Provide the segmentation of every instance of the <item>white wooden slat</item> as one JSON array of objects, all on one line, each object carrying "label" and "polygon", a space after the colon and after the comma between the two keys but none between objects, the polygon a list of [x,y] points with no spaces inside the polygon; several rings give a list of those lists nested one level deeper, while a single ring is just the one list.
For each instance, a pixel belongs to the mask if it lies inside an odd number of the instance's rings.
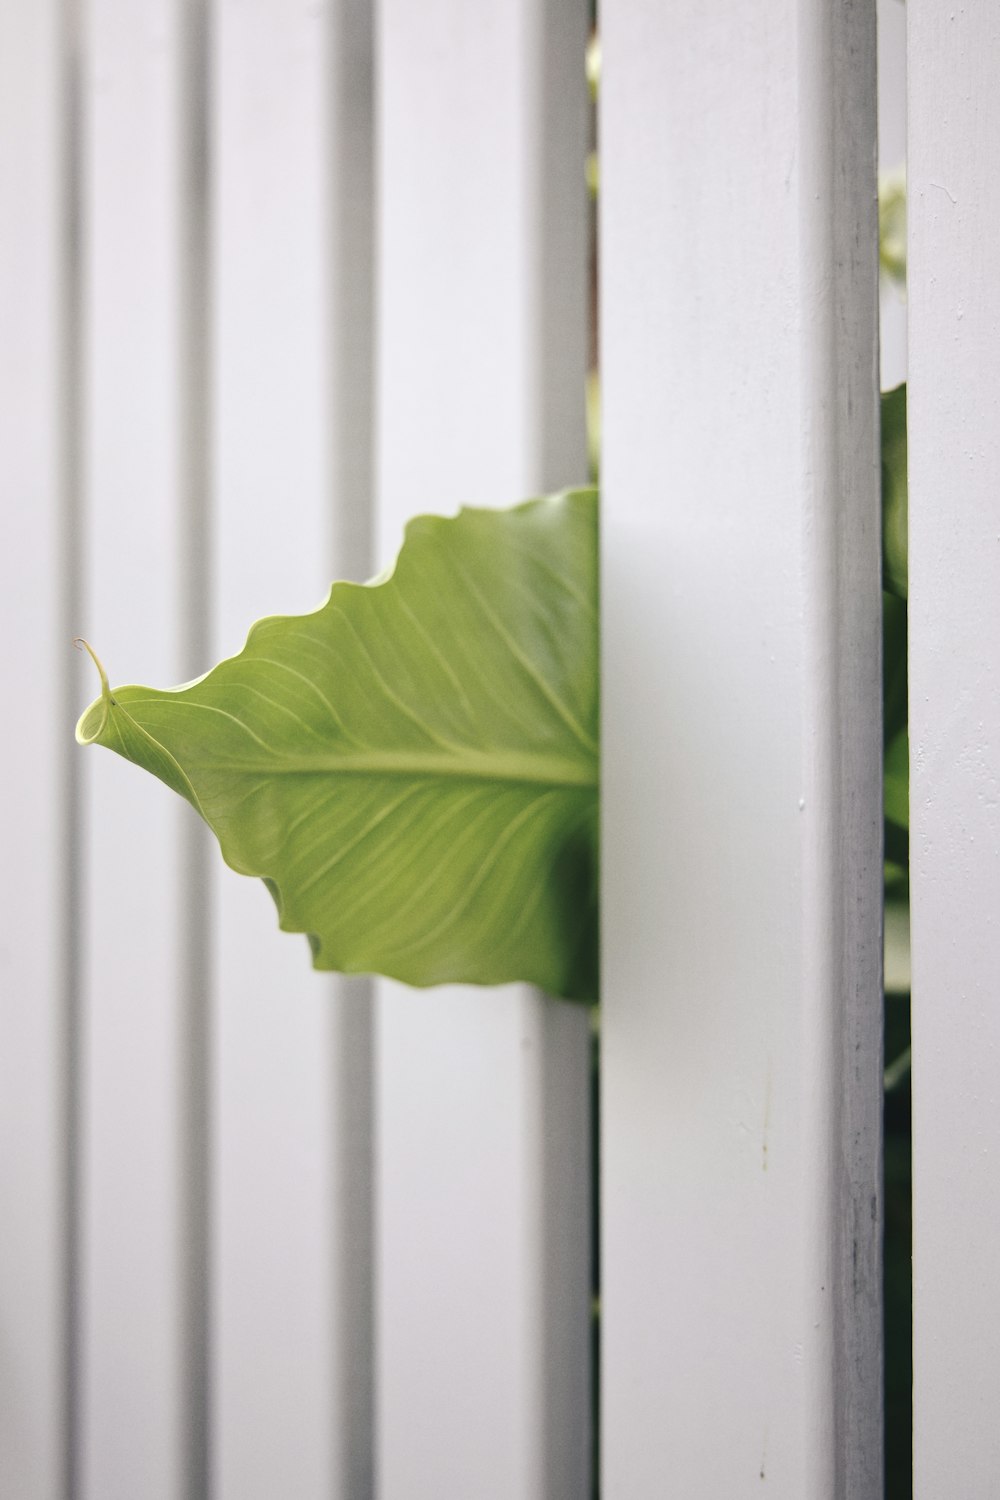
[{"label": "white wooden slat", "polygon": [[64,378],[71,249],[67,234],[63,7],[41,0],[37,5],[0,7],[0,374],[0,616],[6,641],[5,684],[16,710],[3,744],[0,986],[0,1343],[0,1492],[26,1500],[61,1500],[67,1479],[67,1067],[68,869],[74,853],[69,837],[67,757],[71,727],[66,665],[69,648],[63,543],[67,395]]},{"label": "white wooden slat", "polygon": [[[218,0],[213,12],[213,388],[215,517],[212,564],[216,593],[213,656],[237,651],[255,617],[312,609],[322,601],[332,577],[357,566],[364,510],[336,519],[349,498],[336,490],[345,475],[364,476],[369,429],[365,380],[367,328],[340,322],[353,272],[363,293],[371,249],[363,233],[347,233],[328,196],[336,183],[359,202],[364,226],[370,149],[367,15],[360,4],[288,7],[271,0]],[[307,943],[279,934],[273,903],[264,888],[220,869],[217,877],[215,1177],[215,1476],[219,1500],[271,1500],[276,1494],[363,1497],[370,1490],[367,1071],[369,1011],[364,989],[313,974]],[[330,429],[342,440],[351,398],[358,404],[349,454],[331,454]],[[344,367],[344,345],[359,341],[361,389],[347,392],[357,367]]]},{"label": "white wooden slat", "polygon": [[996,1166],[1000,1143],[998,1104],[1000,909],[1000,699],[997,662],[1000,639],[1000,380],[996,357],[1000,326],[1000,287],[996,272],[1000,195],[995,168],[1000,119],[996,80],[1000,57],[1000,16],[994,6],[938,6],[912,0],[908,8],[909,100],[909,561],[913,1099],[914,1497],[925,1500],[949,1491],[988,1496],[1000,1488],[1000,1442],[994,1417],[1000,1398],[1000,1349],[992,1313],[1000,1248],[1000,1202]]},{"label": "white wooden slat", "polygon": [[[170,1500],[185,1494],[189,1436],[186,1430],[185,1376],[194,1351],[186,1348],[185,1137],[190,1115],[184,1065],[186,1007],[184,870],[181,837],[191,812],[116,757],[94,751],[85,753],[87,848],[84,888],[86,941],[83,989],[82,1419],[81,1494],[99,1500],[138,1495]],[[184,301],[182,238],[182,75],[184,55],[180,8],[173,0],[149,0],[125,8],[112,0],[91,0],[83,38],[85,148],[83,161],[86,354],[85,373],[86,603],[80,627],[102,657],[114,681],[168,685],[189,675],[183,653],[187,596],[184,565],[182,370]]]},{"label": "white wooden slat", "polygon": [[602,1445],[605,1500],[763,1495],[874,1500],[882,1494],[880,1328],[881,860],[874,5],[758,1],[738,7],[607,0],[603,8],[602,161],[603,586]]},{"label": "white wooden slat", "polygon": [[[493,991],[454,987],[417,993],[387,982],[379,986],[377,1044],[377,1473],[383,1500],[469,1495],[481,1500],[580,1500],[589,1493],[588,1222],[588,1015],[513,987]],[[586,104],[583,65],[588,7],[575,0],[464,5],[455,0],[382,0],[379,31],[378,561],[392,557],[410,514],[471,503],[504,505],[584,477],[585,201]]]}]

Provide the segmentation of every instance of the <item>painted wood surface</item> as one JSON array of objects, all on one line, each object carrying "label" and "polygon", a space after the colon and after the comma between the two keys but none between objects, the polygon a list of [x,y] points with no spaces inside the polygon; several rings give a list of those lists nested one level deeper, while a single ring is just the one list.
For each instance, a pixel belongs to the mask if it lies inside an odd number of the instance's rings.
[{"label": "painted wood surface", "polygon": [[[365,292],[370,256],[370,70],[367,10],[357,4],[289,8],[269,0],[219,0],[212,14],[211,168],[213,507],[211,572],[214,588],[212,659],[239,650],[251,621],[263,614],[306,611],[319,605],[333,577],[366,569],[364,501],[346,482],[365,474],[369,441],[366,326],[344,320],[352,288]],[[223,1500],[270,1500],[277,1494],[364,1496],[370,1488],[369,1001],[364,987],[313,974],[307,944],[279,933],[272,901],[263,886],[219,868],[215,877],[213,1186],[214,1492]],[[351,199],[363,209],[357,230],[343,217]],[[335,185],[348,195],[335,214],[330,194]],[[345,446],[345,410],[355,422]]]},{"label": "painted wood surface", "polygon": [[0,985],[0,1324],[1,1335],[0,1491],[27,1500],[62,1500],[70,1470],[71,1422],[68,1319],[72,1298],[72,1211],[68,1125],[73,1108],[74,1016],[72,981],[75,950],[70,901],[75,889],[77,843],[71,809],[72,633],[67,593],[72,571],[74,490],[69,473],[78,412],[70,383],[77,348],[72,308],[77,260],[71,232],[75,176],[68,146],[74,103],[63,8],[48,0],[33,5],[0,7],[0,188],[5,233],[0,236],[0,495],[0,614],[7,643],[5,680],[27,734],[12,725],[3,748]]},{"label": "painted wood surface", "polygon": [[881,1495],[880,1235],[881,975],[880,625],[877,432],[874,5],[754,4],[733,8],[608,0],[603,9],[602,222],[603,496],[603,1494],[606,1500],[759,1495],[874,1498]]},{"label": "painted wood surface", "polygon": [[[389,1500],[471,1494],[482,1500],[575,1500],[588,1494],[588,1015],[519,989],[417,992],[384,983],[378,999],[377,1461],[379,1494]],[[583,66],[588,8],[578,0],[469,6],[450,0],[414,7],[405,0],[382,0],[378,44],[380,262],[378,316],[377,560],[392,558],[409,515],[470,504],[500,505],[584,479],[586,109]]]},{"label": "painted wood surface", "polygon": [[[389,558],[414,511],[513,500],[584,478],[585,249],[583,52],[588,8],[578,0],[378,7],[378,319],[375,315],[371,13],[365,0],[39,4],[0,10],[0,285],[3,301],[3,609],[14,700],[31,706],[37,740],[7,736],[0,1055],[0,1250],[0,1489],[21,1499],[304,1495],[582,1500],[589,1487],[589,1018],[522,990],[421,993],[318,978],[258,887],[212,865],[183,808],[68,739],[92,684],[67,646],[78,629],[94,637],[115,676],[172,681],[237,648],[256,615],[317,604],[333,575],[362,577]],[[878,1087],[878,738],[872,5],[667,6],[607,0],[604,19],[605,753],[605,1497],[772,1494],[874,1500],[879,1482]],[[911,314],[925,445],[914,450],[915,770],[918,1495],[941,1494],[953,1442],[985,1494],[998,1475],[990,1427],[998,1366],[981,1325],[995,1249],[989,1220],[991,894],[996,886],[989,641],[996,632],[988,350],[997,330],[987,260],[998,218],[989,179],[995,22],[910,1],[918,166]],[[960,1218],[976,1227],[957,1279],[947,1237]]]},{"label": "painted wood surface", "polygon": [[[189,1276],[205,1276],[190,1260],[186,1240],[198,1243],[200,1224],[191,1219],[186,1151],[197,1083],[185,1047],[191,1001],[185,968],[195,892],[187,887],[183,842],[197,819],[114,757],[79,753],[87,837],[83,885],[80,1196],[80,1494],[94,1499],[141,1494],[155,1500],[177,1500],[188,1492],[193,1443],[200,1446],[201,1415],[192,1408],[194,1343],[189,1337]],[[182,225],[188,213],[182,127],[186,48],[180,7],[168,0],[146,0],[131,7],[97,0],[86,8],[81,36],[81,196],[83,355],[84,602],[77,628],[101,655],[114,682],[176,682],[192,673],[185,655],[185,621],[195,606],[186,574],[185,526],[184,332],[189,312]],[[92,668],[86,697],[93,697],[99,684]]]},{"label": "painted wood surface", "polygon": [[1000,700],[997,663],[1000,640],[1000,380],[995,353],[1000,332],[1000,291],[995,266],[1000,217],[1000,191],[994,170],[1000,122],[995,73],[1000,62],[1000,16],[992,6],[938,6],[915,0],[908,7],[909,79],[909,551],[914,1247],[914,1497],[927,1500],[948,1491],[987,1496],[1000,1488],[1000,1437],[993,1414],[1000,1400],[1000,1346],[993,1311],[1000,1247],[1000,1210],[996,1166],[1000,1143],[998,1104],[1000,909]]}]

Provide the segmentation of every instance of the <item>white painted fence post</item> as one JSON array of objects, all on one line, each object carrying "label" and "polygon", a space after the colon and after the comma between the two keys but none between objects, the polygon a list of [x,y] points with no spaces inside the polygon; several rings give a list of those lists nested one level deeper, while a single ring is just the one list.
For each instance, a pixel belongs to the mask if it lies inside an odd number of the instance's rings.
[{"label": "white painted fence post", "polygon": [[[276,0],[217,0],[213,8],[212,167],[214,514],[211,567],[216,590],[214,655],[236,652],[259,614],[304,611],[320,604],[333,577],[369,572],[367,490],[370,444],[371,76],[369,11],[360,0],[288,8]],[[362,1500],[371,1490],[371,1366],[369,1069],[371,1001],[364,983],[331,980],[311,972],[308,945],[281,935],[265,888],[220,870],[217,877],[215,1174],[214,1331],[215,1496],[220,1500],[273,1500],[278,1495]]]},{"label": "white painted fence post", "polygon": [[878,518],[874,1],[663,5],[654,0],[606,0],[602,18],[603,622],[603,1500],[780,1496],[785,1500],[872,1500],[881,1495],[880,1233],[881,1004],[880,592]]},{"label": "white painted fence post", "polygon": [[75,256],[71,228],[69,133],[72,119],[65,6],[41,1],[0,7],[0,302],[0,613],[6,645],[4,676],[14,714],[4,741],[2,816],[4,855],[0,869],[0,1139],[0,1491],[22,1500],[62,1500],[69,1477],[68,1313],[70,1305],[69,1118],[72,1107],[72,895],[76,848],[70,805],[72,692],[70,670],[72,547],[69,463],[74,407],[70,365]]},{"label": "white painted fence post", "polygon": [[[584,1500],[589,1492],[588,1014],[517,989],[412,991],[385,983],[378,1001],[377,1471],[379,1500]],[[582,0],[495,0],[471,7],[460,0],[381,0],[378,53],[380,224],[378,438],[378,562],[393,556],[409,515],[467,504],[503,505],[585,477],[583,406],[586,321],[585,283],[586,5]]]},{"label": "white painted fence post", "polygon": [[914,1497],[929,1500],[946,1493],[983,1497],[1000,1492],[1000,1441],[995,1416],[1000,1400],[1000,1349],[994,1312],[1000,1248],[1000,1071],[1000,818],[1000,428],[998,424],[1000,303],[996,258],[1000,211],[996,156],[1000,133],[1000,13],[991,5],[936,5],[912,0],[908,6],[909,98],[909,558],[913,1097]]}]

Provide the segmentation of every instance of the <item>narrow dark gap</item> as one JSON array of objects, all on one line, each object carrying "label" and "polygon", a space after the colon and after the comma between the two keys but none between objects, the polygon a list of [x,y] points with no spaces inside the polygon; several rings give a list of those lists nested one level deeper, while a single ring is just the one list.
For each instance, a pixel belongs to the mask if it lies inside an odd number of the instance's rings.
[{"label": "narrow dark gap", "polygon": [[[911,1302],[912,1285],[911,1238],[911,1104],[909,1073],[886,1090],[884,1104],[884,1201],[885,1205],[884,1262],[885,1398],[886,1443],[885,1448],[886,1500],[910,1500],[912,1493],[912,1421],[911,1398],[912,1376]],[[886,1058],[892,1060],[904,1056],[910,1044],[910,994],[887,994],[885,1018]]]},{"label": "narrow dark gap", "polygon": [[[907,782],[907,603],[899,592],[883,593],[883,688],[885,849],[884,886],[885,940],[883,1148],[883,1305],[885,1445],[885,1500],[910,1500],[912,1493],[912,1242],[909,897],[908,787]],[[883,509],[887,516],[898,501],[898,482],[891,471],[900,464],[899,435],[903,434],[902,464],[905,469],[905,400],[895,393],[882,401]],[[892,552],[887,547],[886,579],[899,591],[899,578],[893,579]]]},{"label": "narrow dark gap", "polygon": [[908,767],[908,623],[904,553],[899,548],[900,512],[905,529],[906,404],[904,387],[882,397],[882,491],[884,544],[883,655],[884,810],[885,820],[884,909],[885,926],[883,1157],[883,1298],[885,1449],[885,1500],[910,1500],[912,1493],[912,1234],[909,898]]},{"label": "narrow dark gap", "polygon": [[907,148],[906,87],[906,9],[896,0],[877,0],[880,323],[883,585],[883,652],[885,976],[884,1012],[883,1187],[884,1488],[885,1500],[910,1500],[912,1493],[912,1221],[909,914],[907,505],[906,390],[907,351],[905,298],[907,265],[906,162]]},{"label": "narrow dark gap", "polygon": [[601,1394],[600,1243],[600,1025],[594,1024],[591,1030],[590,1103],[591,1137],[591,1244],[590,1248],[591,1282],[591,1414],[592,1452],[591,1491],[592,1500],[600,1500],[601,1419]]}]

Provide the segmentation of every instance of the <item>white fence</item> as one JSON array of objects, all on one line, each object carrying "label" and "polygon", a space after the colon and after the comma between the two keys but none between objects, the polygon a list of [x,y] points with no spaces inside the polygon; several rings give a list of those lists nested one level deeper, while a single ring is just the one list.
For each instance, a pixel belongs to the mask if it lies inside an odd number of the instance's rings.
[{"label": "white fence", "polygon": [[[406,516],[467,501],[499,505],[585,478],[583,387],[587,353],[586,0],[315,0],[4,0],[0,7],[1,609],[7,650],[0,1028],[0,1488],[3,1500],[587,1500],[592,1485],[590,1047],[588,1014],[520,990],[427,992],[315,975],[304,943],[279,935],[266,891],[222,868],[185,809],[121,762],[74,746],[71,727],[92,686],[69,641],[91,638],[119,681],[177,682],[237,648],[252,618],[314,606],[333,576],[367,576],[394,551]],[[604,726],[601,1281],[601,1492],[606,1500],[759,1495],[870,1500],[881,1494],[881,862],[875,0],[756,0],[738,5],[604,0],[601,123]],[[915,1138],[915,1495],[1000,1493],[1000,1357],[989,1309],[998,1242],[997,975],[1000,576],[996,362],[1000,14],[909,0],[910,339]]]}]

